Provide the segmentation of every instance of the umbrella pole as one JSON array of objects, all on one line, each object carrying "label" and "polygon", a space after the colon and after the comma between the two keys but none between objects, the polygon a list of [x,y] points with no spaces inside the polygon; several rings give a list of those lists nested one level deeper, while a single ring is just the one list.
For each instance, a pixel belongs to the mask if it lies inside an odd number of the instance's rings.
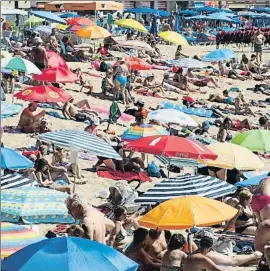
[{"label": "umbrella pole", "polygon": [[168,179],[170,177],[170,173],[169,168],[170,170],[171,159],[169,159],[169,162],[167,170]]},{"label": "umbrella pole", "polygon": [[74,178],[73,193],[74,195],[75,192],[76,184],[78,169],[77,171],[78,166],[77,162],[75,165]]},{"label": "umbrella pole", "polygon": [[188,246],[188,250],[191,254],[192,253],[192,249],[191,240],[190,236],[191,234],[190,230],[187,230],[188,233],[187,238]]}]

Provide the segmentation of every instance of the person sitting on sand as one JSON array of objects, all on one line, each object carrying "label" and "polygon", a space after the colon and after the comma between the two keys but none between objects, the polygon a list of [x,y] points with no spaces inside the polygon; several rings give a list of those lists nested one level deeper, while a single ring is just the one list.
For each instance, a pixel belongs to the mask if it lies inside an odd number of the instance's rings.
[{"label": "person sitting on sand", "polygon": [[232,122],[230,118],[226,117],[221,125],[217,134],[217,141],[222,142],[226,142],[226,141],[231,139],[231,137],[229,133],[229,129],[231,128],[232,124]]},{"label": "person sitting on sand", "polygon": [[185,245],[186,241],[183,235],[181,234],[173,234],[169,241],[168,246],[168,248],[164,255],[162,259],[162,266],[160,270],[161,271],[180,271],[183,264],[184,259],[187,257],[187,254],[183,252],[183,249]]},{"label": "person sitting on sand", "polygon": [[182,54],[182,46],[180,45],[178,45],[175,55],[175,60],[183,58],[188,58],[189,56]]},{"label": "person sitting on sand", "polygon": [[192,72],[192,69],[188,69],[187,75],[188,79],[188,81],[196,86],[206,86],[209,84],[207,83],[212,83],[215,87],[219,87],[216,81],[213,77],[206,77],[198,76]]},{"label": "person sitting on sand", "polygon": [[235,70],[231,68],[231,64],[232,63],[228,62],[224,65],[220,60],[218,63],[220,75],[225,77],[230,78],[235,80],[238,79],[245,82],[246,78],[238,74]]},{"label": "person sitting on sand", "polygon": [[256,55],[252,54],[250,59],[248,63],[248,68],[250,72],[255,73],[260,75],[261,73],[261,71],[260,64],[257,62]]},{"label": "person sitting on sand", "polygon": [[220,103],[230,104],[234,104],[234,100],[233,98],[229,96],[229,92],[228,90],[224,90],[222,93],[222,95],[218,94],[211,94],[209,97],[208,101]]},{"label": "person sitting on sand", "polygon": [[114,222],[109,219],[102,213],[96,209],[81,200],[81,198],[76,194],[72,194],[74,195],[68,197],[66,201],[66,205],[69,213],[76,220],[80,220],[80,224],[85,231],[85,234],[88,239],[99,242],[105,244],[106,242],[106,232],[110,232],[114,226]]},{"label": "person sitting on sand", "polygon": [[249,106],[251,105],[246,101],[244,97],[244,93],[242,92],[240,92],[238,96],[235,99],[235,114],[238,115],[245,115],[249,114],[253,116],[255,116],[255,115]]},{"label": "person sitting on sand", "polygon": [[43,110],[37,114],[33,115],[35,114],[32,113],[36,111],[38,106],[36,102],[33,102],[29,103],[28,107],[23,110],[20,116],[20,119],[18,124],[18,128],[24,133],[40,133],[48,131],[46,124],[46,122],[41,120],[43,119],[46,114],[45,110]]}]

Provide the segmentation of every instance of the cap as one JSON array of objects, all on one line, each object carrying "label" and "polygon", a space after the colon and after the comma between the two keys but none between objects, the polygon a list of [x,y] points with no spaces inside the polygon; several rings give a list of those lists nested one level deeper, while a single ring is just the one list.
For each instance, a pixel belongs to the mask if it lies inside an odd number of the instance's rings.
[{"label": "cap", "polygon": [[29,105],[29,108],[31,106],[35,108],[36,110],[38,106],[39,105],[35,102],[31,102]]}]

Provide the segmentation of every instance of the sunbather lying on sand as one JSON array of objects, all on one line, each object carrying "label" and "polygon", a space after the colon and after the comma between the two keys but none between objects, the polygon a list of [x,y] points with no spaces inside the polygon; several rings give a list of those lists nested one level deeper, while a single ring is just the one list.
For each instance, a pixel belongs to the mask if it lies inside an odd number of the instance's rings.
[{"label": "sunbather lying on sand", "polygon": [[229,92],[228,90],[224,90],[222,93],[222,95],[218,94],[210,94],[208,101],[220,103],[230,104],[234,104],[234,100],[233,98],[229,96]]}]

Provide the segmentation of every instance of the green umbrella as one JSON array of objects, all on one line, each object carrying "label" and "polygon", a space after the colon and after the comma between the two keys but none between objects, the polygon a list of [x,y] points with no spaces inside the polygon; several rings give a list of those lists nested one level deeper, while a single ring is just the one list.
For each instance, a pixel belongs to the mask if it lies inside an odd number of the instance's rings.
[{"label": "green umbrella", "polygon": [[43,19],[35,16],[31,16],[24,22],[25,26],[26,24],[30,24],[30,25],[42,23],[42,22],[46,20]]},{"label": "green umbrella", "polygon": [[266,130],[261,130],[257,129],[259,130],[252,130],[241,133],[235,136],[231,141],[231,143],[237,144],[250,150],[253,151],[270,152],[270,131]]}]

